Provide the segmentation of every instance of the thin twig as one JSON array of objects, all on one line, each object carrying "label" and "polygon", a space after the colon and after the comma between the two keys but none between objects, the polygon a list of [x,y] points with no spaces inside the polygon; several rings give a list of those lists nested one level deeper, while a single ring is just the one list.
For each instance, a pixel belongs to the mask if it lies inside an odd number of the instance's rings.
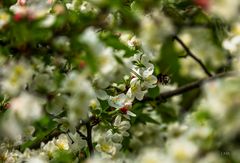
[{"label": "thin twig", "polygon": [[194,55],[191,51],[185,44],[178,36],[174,36],[173,39],[174,39],[183,47],[187,54],[189,56],[195,60],[201,67],[206,74],[210,77],[213,75],[208,71],[208,70],[201,60]]},{"label": "thin twig", "polygon": [[87,140],[87,136],[82,133],[81,131],[77,130],[76,131],[80,136],[83,140]]},{"label": "thin twig", "polygon": [[216,79],[226,77],[239,75],[239,73],[234,71],[230,72],[228,72],[220,73],[216,75],[200,80],[184,85],[174,90],[168,91],[162,93],[157,97],[160,101],[164,101],[168,98],[185,93],[194,89],[199,88],[205,83]]}]

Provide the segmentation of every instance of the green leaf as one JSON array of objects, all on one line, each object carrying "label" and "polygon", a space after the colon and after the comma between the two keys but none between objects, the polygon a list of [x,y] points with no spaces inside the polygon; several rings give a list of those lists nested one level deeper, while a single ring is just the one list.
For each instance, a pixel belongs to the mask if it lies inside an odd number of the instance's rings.
[{"label": "green leaf", "polygon": [[86,45],[85,45],[84,49],[86,53],[84,53],[84,57],[83,58],[86,62],[93,74],[97,72],[98,68],[97,56],[96,55],[92,53],[91,49]]},{"label": "green leaf", "polygon": [[214,40],[214,44],[215,43],[220,46],[221,46],[223,40],[227,35],[227,31],[226,26],[220,18],[212,18],[211,22],[212,34]]},{"label": "green leaf", "polygon": [[55,154],[54,152],[53,159],[49,162],[52,163],[69,163],[73,162],[75,158],[74,159],[74,155],[70,152],[65,150],[61,150],[57,151]]},{"label": "green leaf", "polygon": [[105,110],[109,108],[108,101],[106,100],[100,100],[99,98],[100,105],[103,110]]},{"label": "green leaf", "polygon": [[184,20],[184,18],[180,12],[178,12],[180,11],[173,6],[171,5],[165,5],[163,8],[163,10],[164,14],[170,18],[171,18],[172,21],[176,24],[183,24]]},{"label": "green leaf", "polygon": [[146,96],[153,98],[155,98],[159,96],[160,92],[160,90],[158,86],[156,86],[156,87],[148,89],[148,92]]},{"label": "green leaf", "polygon": [[169,107],[164,105],[160,105],[160,106],[156,108],[158,113],[160,114],[163,122],[167,123],[172,122],[177,120],[177,114],[174,108],[173,107]]}]

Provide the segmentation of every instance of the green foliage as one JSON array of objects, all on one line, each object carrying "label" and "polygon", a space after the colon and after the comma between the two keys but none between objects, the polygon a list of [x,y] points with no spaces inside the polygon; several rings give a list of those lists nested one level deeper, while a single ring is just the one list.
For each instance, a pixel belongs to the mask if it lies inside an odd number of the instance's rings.
[{"label": "green foliage", "polygon": [[[211,8],[213,4],[220,8],[218,1],[178,0],[85,0],[26,1],[4,0],[0,2],[0,141],[0,162],[6,161],[29,162],[39,155],[39,160],[52,163],[83,162],[95,156],[105,157],[117,162],[145,161],[144,153],[156,148],[160,150],[149,154],[162,162],[210,162],[208,158],[212,158],[215,162],[227,161],[240,162],[235,152],[227,159],[219,156],[219,151],[228,150],[238,150],[239,122],[239,110],[232,110],[239,107],[239,78],[234,82],[222,79],[197,83],[212,74],[219,79],[218,72],[239,71],[239,40],[240,30],[238,16],[239,8],[232,5],[230,1],[224,0],[226,7],[230,6],[236,10],[235,16],[229,11],[229,16]],[[162,73],[169,78],[169,82],[161,82],[159,77]],[[204,74],[203,68],[207,69],[211,74]],[[204,64],[200,65],[196,58]],[[176,35],[182,43],[176,40]]]},{"label": "green foliage", "polygon": [[74,155],[71,153],[67,151],[63,150],[60,150],[55,153],[53,159],[49,162],[52,163],[70,163],[74,161]]}]

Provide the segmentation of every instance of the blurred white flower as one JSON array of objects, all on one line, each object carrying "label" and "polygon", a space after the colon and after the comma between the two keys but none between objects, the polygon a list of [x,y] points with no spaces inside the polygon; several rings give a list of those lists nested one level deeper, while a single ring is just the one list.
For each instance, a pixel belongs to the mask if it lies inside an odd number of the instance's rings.
[{"label": "blurred white flower", "polygon": [[218,153],[215,153],[211,152],[209,153],[205,156],[201,158],[196,162],[199,163],[217,163],[215,162],[220,163],[224,163],[225,161],[222,156],[221,158]]},{"label": "blurred white flower", "polygon": [[22,120],[27,121],[35,120],[39,119],[42,115],[42,110],[41,101],[32,95],[31,95],[27,93],[23,93],[19,95],[21,96],[15,98],[10,101],[10,108],[13,113]]},{"label": "blurred white flower", "polygon": [[67,92],[75,94],[85,94],[89,96],[94,95],[94,91],[91,84],[90,83],[86,78],[85,76],[75,71],[71,71],[66,77],[62,84],[62,90],[65,92]]},{"label": "blurred white flower", "polygon": [[45,159],[39,156],[33,156],[35,157],[30,157],[29,160],[28,158],[26,162],[29,163],[47,163],[49,162]]},{"label": "blurred white flower", "polygon": [[17,120],[15,116],[7,116],[9,117],[5,117],[5,119],[1,124],[1,132],[2,130],[5,135],[9,137],[9,138],[14,140],[16,144],[21,144],[22,142],[22,135],[23,131],[22,130],[21,125]]},{"label": "blurred white flower", "polygon": [[220,18],[224,18],[225,20],[229,21],[233,19],[237,16],[238,16],[239,12],[239,8],[240,2],[239,0],[210,0],[209,11],[214,14],[220,17]]},{"label": "blurred white flower", "polygon": [[75,71],[73,71],[67,75],[62,84],[62,91],[70,94],[72,95],[67,98],[66,102],[68,110],[68,118],[71,124],[74,126],[77,124],[80,119],[87,119],[89,110],[90,103],[92,99],[96,99],[96,97],[95,93],[91,84],[86,78],[86,77],[79,73]]},{"label": "blurred white flower", "polygon": [[192,142],[193,141],[188,140],[184,137],[179,137],[181,138],[171,140],[168,142],[167,149],[169,154],[173,156],[173,157],[176,161],[177,162],[191,162],[193,158],[194,159],[198,152],[198,148],[197,145]]},{"label": "blurred white flower", "polygon": [[52,157],[54,153],[58,148],[54,143],[54,141],[50,141],[46,144],[41,144],[41,147],[43,151],[47,153],[48,157]]},{"label": "blurred white flower", "polygon": [[165,154],[164,155],[162,150],[161,152],[159,149],[152,148],[154,149],[150,148],[145,148],[147,149],[144,149],[137,159],[137,162],[142,163],[173,163],[173,160]]},{"label": "blurred white flower", "polygon": [[10,8],[11,12],[12,10],[15,14],[18,13],[28,14],[28,16],[34,19],[40,18],[44,16],[49,13],[50,9],[51,9],[52,5],[55,0],[18,0],[16,4],[11,6]]},{"label": "blurred white flower", "polygon": [[232,53],[240,54],[240,35],[237,35],[235,36],[230,39],[224,40],[223,45],[224,48],[228,50]]},{"label": "blurred white flower", "polygon": [[68,150],[69,148],[69,144],[68,137],[64,134],[62,134],[58,136],[58,140],[57,138],[54,143],[55,143],[57,147],[61,150]]},{"label": "blurred white flower", "polygon": [[[207,111],[209,112],[217,118],[223,118],[226,114],[226,107],[227,109],[226,103],[223,103],[222,99],[225,98],[225,94],[222,89],[222,82],[219,80],[215,81],[213,81],[205,84],[203,88],[204,88],[206,95],[206,103],[209,107],[205,109],[209,110]],[[211,109],[209,109],[210,106]]]},{"label": "blurred white flower", "polygon": [[167,36],[172,34],[174,31],[175,30],[173,25],[172,24],[171,20],[162,13],[158,7],[157,9],[153,9],[151,13],[147,15],[141,15],[141,20],[140,33],[140,37],[144,45],[151,49],[158,44],[162,43],[162,42]]},{"label": "blurred white flower", "polygon": [[94,53],[94,54],[98,55],[100,53],[104,51],[105,47],[105,46],[100,40],[98,37],[98,36],[95,29],[92,27],[88,27],[90,28],[87,28],[79,38],[79,41],[82,42],[86,43],[91,49]]},{"label": "blurred white flower", "polygon": [[109,73],[114,72],[116,69],[117,63],[115,57],[114,59],[113,49],[111,48],[105,48],[103,51],[99,52],[98,59],[99,68],[99,73],[103,74],[104,75],[109,75]]},{"label": "blurred white flower", "polygon": [[125,44],[129,46],[130,48],[134,48],[140,46],[140,44],[141,44],[139,39],[135,36],[133,34],[127,33],[120,33],[120,38],[119,36],[120,41],[121,41]]},{"label": "blurred white flower", "polygon": [[97,89],[95,90],[97,98],[101,99],[102,100],[107,100],[109,97],[110,96],[106,93],[107,92],[101,89]]},{"label": "blurred white flower", "polygon": [[168,129],[169,136],[177,137],[181,135],[183,133],[188,129],[188,126],[187,126],[183,124],[179,124],[179,122],[176,122],[172,124],[169,124]]},{"label": "blurred white flower", "polygon": [[16,95],[21,89],[25,87],[28,82],[30,82],[31,78],[32,78],[33,72],[32,67],[27,64],[23,62],[19,62],[17,63],[12,61],[7,65],[3,66],[1,70],[0,69],[0,74],[2,74],[2,79],[0,79],[0,85],[2,90],[6,93],[12,95]]},{"label": "blurred white flower", "polygon": [[56,21],[56,17],[57,16],[50,14],[45,18],[43,18],[45,19],[41,21],[40,24],[41,27],[48,28],[52,26],[55,22]]}]

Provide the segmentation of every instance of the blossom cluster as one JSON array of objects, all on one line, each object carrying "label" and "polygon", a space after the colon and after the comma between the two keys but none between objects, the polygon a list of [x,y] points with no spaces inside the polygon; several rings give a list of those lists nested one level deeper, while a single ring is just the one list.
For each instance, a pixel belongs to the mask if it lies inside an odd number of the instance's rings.
[{"label": "blossom cluster", "polygon": [[[240,3],[236,0],[231,1],[203,0],[128,1],[86,0],[17,0],[15,5],[8,1],[0,2],[0,38],[0,162],[12,163],[25,162],[29,163],[66,162],[83,162],[90,163],[113,162],[172,163],[239,162],[239,147],[240,121],[239,101],[240,35],[240,23],[237,17]],[[202,69],[203,66],[217,76],[211,80],[202,80],[206,75]],[[187,86],[195,89],[196,83],[199,88],[193,91],[185,92]],[[172,38],[177,35],[183,41],[179,43]],[[228,71],[234,71],[233,76],[223,75]],[[161,81],[161,76],[167,77],[166,81]],[[195,80],[201,80],[199,85]],[[218,76],[218,72],[223,73]]]}]

